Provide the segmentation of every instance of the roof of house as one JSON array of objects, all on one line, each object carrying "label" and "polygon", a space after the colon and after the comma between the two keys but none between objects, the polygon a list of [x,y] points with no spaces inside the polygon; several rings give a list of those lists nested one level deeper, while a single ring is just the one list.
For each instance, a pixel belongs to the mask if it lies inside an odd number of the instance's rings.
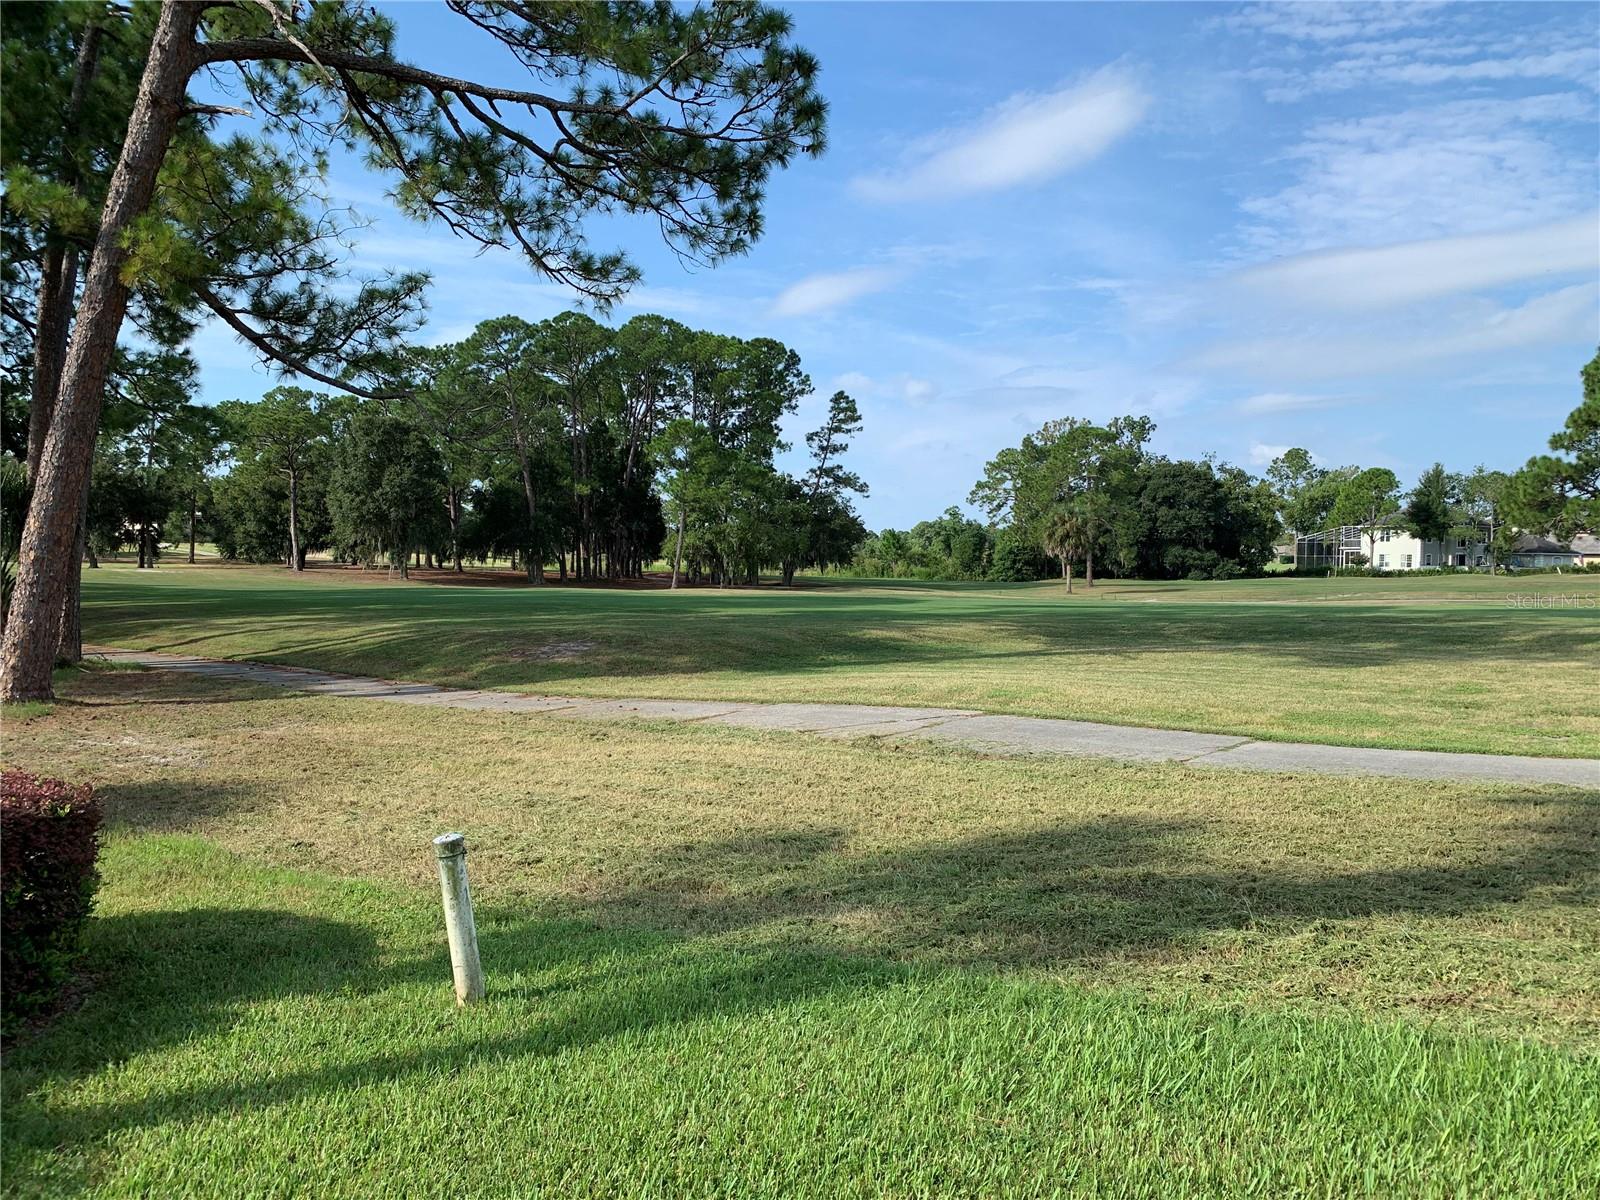
[{"label": "roof of house", "polygon": [[1600,535],[1585,532],[1576,534],[1571,540],[1571,547],[1573,551],[1584,555],[1600,554]]},{"label": "roof of house", "polygon": [[1511,546],[1512,553],[1573,554],[1577,553],[1574,549],[1546,537],[1529,534],[1521,534]]}]

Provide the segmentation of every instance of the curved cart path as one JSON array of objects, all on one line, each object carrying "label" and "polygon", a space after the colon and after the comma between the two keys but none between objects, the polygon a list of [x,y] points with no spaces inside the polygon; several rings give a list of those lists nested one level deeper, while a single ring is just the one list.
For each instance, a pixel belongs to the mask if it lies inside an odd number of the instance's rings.
[{"label": "curved cart path", "polygon": [[448,688],[243,661],[216,660],[166,653],[98,648],[90,652],[107,660],[212,677],[287,687],[308,693],[438,707],[533,713],[585,719],[666,719],[805,733],[834,738],[887,737],[928,739],[991,752],[1021,754],[1088,755],[1140,761],[1170,761],[1205,767],[1551,784],[1600,789],[1600,760],[1551,758],[1351,747],[1256,740],[1248,737],[1101,724],[1069,720],[984,714],[968,710],[833,704],[751,703],[650,699],[592,699]]}]

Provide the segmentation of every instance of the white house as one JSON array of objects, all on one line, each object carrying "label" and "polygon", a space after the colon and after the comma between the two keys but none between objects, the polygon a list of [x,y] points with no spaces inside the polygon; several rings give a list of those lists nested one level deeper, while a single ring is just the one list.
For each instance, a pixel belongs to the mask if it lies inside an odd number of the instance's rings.
[{"label": "white house", "polygon": [[1404,571],[1425,568],[1481,568],[1489,565],[1489,548],[1486,528],[1473,538],[1451,538],[1440,541],[1421,540],[1399,524],[1373,527],[1349,525],[1297,537],[1295,544],[1295,567],[1305,569],[1318,569],[1367,564],[1379,570]]}]

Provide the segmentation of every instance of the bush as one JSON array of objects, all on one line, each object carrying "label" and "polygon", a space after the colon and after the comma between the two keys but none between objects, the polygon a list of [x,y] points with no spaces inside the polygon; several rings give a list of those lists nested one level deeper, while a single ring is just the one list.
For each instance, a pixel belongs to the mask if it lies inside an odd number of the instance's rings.
[{"label": "bush", "polygon": [[1045,576],[1046,569],[1042,552],[1036,547],[1024,541],[1013,530],[1006,528],[997,533],[988,579],[994,582],[1024,582],[1037,580]]},{"label": "bush", "polygon": [[1583,565],[1572,565],[1536,567],[1524,567],[1506,566],[1501,569],[1507,573],[1520,576],[1558,574],[1600,574],[1600,562]]},{"label": "bush", "polygon": [[96,865],[101,809],[89,785],[75,786],[17,771],[0,771],[0,1024],[8,1033],[20,1022],[45,1010],[57,999],[77,960],[99,880]]}]

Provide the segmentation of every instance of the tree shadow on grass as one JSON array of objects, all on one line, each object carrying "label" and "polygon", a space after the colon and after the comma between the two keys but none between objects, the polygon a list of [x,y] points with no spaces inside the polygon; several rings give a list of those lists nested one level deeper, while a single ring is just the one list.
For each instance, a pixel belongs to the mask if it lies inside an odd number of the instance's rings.
[{"label": "tree shadow on grass", "polygon": [[207,1034],[233,1021],[250,1004],[287,997],[387,985],[389,972],[380,970],[377,938],[363,926],[281,910],[248,908],[184,908],[95,918],[90,924],[84,965],[87,987],[85,1004],[24,1045],[24,1061],[7,1063],[9,1068],[67,1077],[90,1073],[114,1062]]},{"label": "tree shadow on grass", "polygon": [[144,834],[185,833],[204,830],[209,822],[243,812],[259,811],[271,802],[270,796],[258,786],[211,781],[199,786],[187,779],[158,778],[149,780],[116,782],[97,785],[96,794],[102,806],[108,828]]},{"label": "tree shadow on grass", "polygon": [[[97,932],[95,964],[105,986],[83,1010],[69,1015],[7,1066],[7,1141],[19,1146],[97,1145],[122,1130],[188,1122],[416,1077],[444,1077],[483,1060],[538,1060],[629,1034],[716,1017],[752,1014],[833,993],[856,994],[908,978],[906,967],[787,950],[708,955],[683,939],[489,909],[480,913],[480,946],[491,976],[486,1007],[453,1014],[442,929],[435,950],[393,956],[363,926],[271,910],[202,909],[112,918]],[[362,1001],[396,989],[411,989],[417,999],[402,998],[404,1037],[362,1008],[349,1013],[347,1035],[397,1048],[351,1055],[328,1033],[339,1021],[310,1022],[311,1042],[296,1045],[298,1063],[266,1060],[260,1074],[157,1089],[136,1098],[72,1104],[37,1099],[41,1083],[80,1079],[135,1057],[176,1051],[187,1043],[279,1020],[258,1010],[276,1001]],[[429,1008],[438,1019],[416,1021]]]},{"label": "tree shadow on grass", "polygon": [[1193,853],[1206,836],[1196,821],[1117,817],[997,834],[861,857],[836,854],[837,838],[809,831],[668,847],[626,875],[633,880],[582,900],[581,913],[606,924],[667,928],[696,933],[726,933],[780,922],[797,944],[817,944],[895,958],[913,957],[949,963],[1043,967],[1094,964],[1114,957],[1175,952],[1199,934],[1255,928],[1304,929],[1308,924],[1388,915],[1461,916],[1519,902],[1538,889],[1553,903],[1574,906],[1600,904],[1600,795],[1511,795],[1497,801],[1528,806],[1512,845],[1492,857],[1342,870],[1312,858],[1300,869],[1218,865]]},{"label": "tree shadow on grass", "polygon": [[94,709],[201,706],[222,703],[232,704],[284,700],[285,689],[252,684],[247,687],[230,688],[225,695],[221,693],[195,697],[156,697],[148,696],[117,699],[85,699],[81,694],[57,699],[53,703],[65,708]]}]

